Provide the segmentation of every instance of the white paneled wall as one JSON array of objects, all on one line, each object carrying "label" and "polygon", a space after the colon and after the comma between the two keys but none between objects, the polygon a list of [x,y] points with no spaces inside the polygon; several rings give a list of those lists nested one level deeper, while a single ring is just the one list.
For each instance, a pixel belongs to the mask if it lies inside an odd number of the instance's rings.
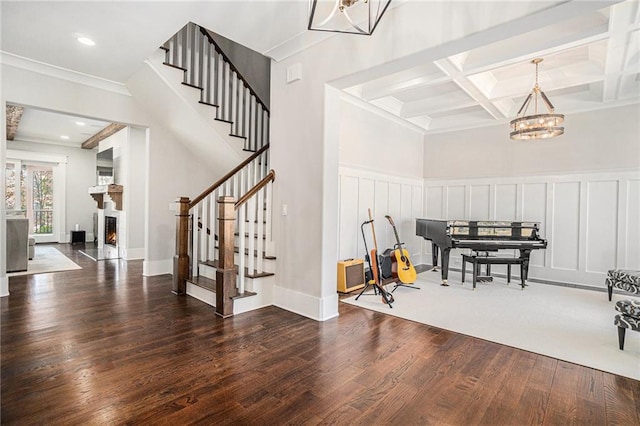
[{"label": "white paneled wall", "polygon": [[[422,249],[422,238],[415,236],[415,217],[422,217],[423,207],[423,179],[410,179],[375,173],[354,168],[341,167],[339,183],[339,231],[338,246],[339,260],[354,258],[364,258],[365,252],[361,229],[361,224],[368,219],[368,208],[372,212],[379,251],[383,251],[387,248],[392,248],[395,241],[393,230],[385,215],[392,216],[400,238],[412,258],[419,255]],[[370,225],[365,225],[364,229],[368,251],[374,248]]]},{"label": "white paneled wall", "polygon": [[[437,219],[498,220],[524,220],[541,222],[541,236],[548,240],[548,249],[533,251],[531,259],[530,277],[561,282],[603,287],[606,270],[614,268],[640,269],[640,171],[619,171],[563,175],[537,176],[438,181],[426,180],[424,184],[425,218]],[[423,256],[428,261],[431,257],[431,244],[424,244]],[[451,267],[459,267],[459,253],[452,253]]]}]

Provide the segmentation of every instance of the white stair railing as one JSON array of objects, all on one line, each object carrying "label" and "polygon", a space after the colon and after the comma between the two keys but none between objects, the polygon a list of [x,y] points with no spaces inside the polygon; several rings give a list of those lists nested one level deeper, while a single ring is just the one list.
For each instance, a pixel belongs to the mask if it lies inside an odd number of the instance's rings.
[{"label": "white stair railing", "polygon": [[[268,145],[253,155],[251,159],[215,184],[189,204],[189,214],[193,218],[190,239],[190,274],[195,277],[199,275],[200,264],[215,260],[218,247],[217,241],[219,233],[217,201],[220,197],[226,196],[241,199],[269,175],[263,166],[268,160]],[[237,259],[239,277],[237,281],[238,294],[245,293],[246,270],[251,277],[265,272],[263,257],[271,254],[272,245],[268,244],[271,238],[271,191],[269,184],[262,188],[245,203],[238,208],[238,218],[236,222],[236,245],[238,249]]]},{"label": "white stair railing", "polygon": [[248,83],[229,60],[206,30],[193,23],[189,23],[162,46],[166,52],[165,63],[184,70],[184,84],[201,89],[200,103],[217,106],[216,119],[231,123],[231,135],[245,138],[245,150],[256,151],[269,142],[269,110]]}]

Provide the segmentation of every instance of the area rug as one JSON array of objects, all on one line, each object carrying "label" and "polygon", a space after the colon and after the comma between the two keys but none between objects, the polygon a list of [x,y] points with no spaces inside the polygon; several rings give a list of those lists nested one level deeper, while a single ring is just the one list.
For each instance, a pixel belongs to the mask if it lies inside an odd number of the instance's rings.
[{"label": "area rug", "polygon": [[548,356],[619,375],[640,380],[640,333],[627,330],[624,351],[619,350],[617,329],[614,325],[615,301],[624,298],[634,298],[615,294],[611,303],[605,292],[530,282],[523,291],[516,279],[508,286],[505,279],[495,277],[494,282],[478,283],[475,292],[468,280],[464,285],[451,273],[448,288],[440,285],[440,273],[427,271],[419,274],[415,285],[421,289],[399,287],[393,294],[395,301],[390,308],[384,304],[379,296],[365,294],[356,301],[356,296],[341,300],[346,303],[474,337]]},{"label": "area rug", "polygon": [[82,269],[82,268],[55,248],[50,246],[42,245],[36,245],[34,248],[35,251],[33,260],[28,260],[27,271],[7,273],[9,277],[53,272]]}]

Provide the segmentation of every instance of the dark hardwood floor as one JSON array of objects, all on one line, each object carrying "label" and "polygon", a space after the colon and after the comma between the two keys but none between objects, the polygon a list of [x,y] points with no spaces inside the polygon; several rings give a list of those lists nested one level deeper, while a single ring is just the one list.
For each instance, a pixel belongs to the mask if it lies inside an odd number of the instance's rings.
[{"label": "dark hardwood floor", "polygon": [[170,276],[142,277],[142,261],[92,261],[67,244],[57,246],[84,269],[80,270],[10,278],[10,297],[1,298],[1,420],[3,424],[300,424],[489,425],[640,424],[640,382],[340,303],[340,317],[319,323],[273,306],[224,320],[216,317],[212,308],[192,298],[172,295]]}]

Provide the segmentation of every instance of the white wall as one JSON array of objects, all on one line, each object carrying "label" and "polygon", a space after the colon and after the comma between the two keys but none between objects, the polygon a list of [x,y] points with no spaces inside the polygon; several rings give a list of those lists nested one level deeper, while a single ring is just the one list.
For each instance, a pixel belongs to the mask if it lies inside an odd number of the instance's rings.
[{"label": "white wall", "polygon": [[[606,270],[614,268],[640,269],[640,187],[638,179],[640,171],[640,104],[568,115],[565,122],[565,134],[553,139],[537,141],[512,141],[508,139],[508,127],[497,126],[426,136],[424,157],[425,195],[425,218],[443,219],[533,220],[541,223],[542,236],[548,240],[548,250],[532,253],[531,277],[554,281],[603,287]],[[459,255],[452,255],[452,266],[459,266]],[[430,257],[431,248],[429,243],[424,250]]]},{"label": "white wall", "polygon": [[567,115],[565,119],[565,135],[550,139],[533,141],[513,141],[509,139],[509,128],[505,125],[425,136],[424,178],[446,178],[535,175],[545,173],[640,169],[640,104],[627,106]]},{"label": "white wall", "polygon": [[[175,213],[169,210],[169,204],[179,196],[193,197],[227,171],[211,169],[204,160],[193,155],[179,143],[179,139],[160,121],[146,114],[145,99],[136,99],[129,95],[124,85],[92,79],[88,76],[23,61],[24,63],[13,64],[1,63],[3,101],[28,106],[80,116],[134,125],[138,127],[149,128],[149,137],[146,142],[147,178],[148,183],[145,216],[147,235],[144,269],[147,275],[171,273],[173,256],[175,248]],[[0,149],[4,160],[5,143]],[[96,178],[93,171],[92,183]],[[87,229],[92,229],[90,221]]]},{"label": "white wall", "polygon": [[63,229],[57,231],[61,232],[59,243],[70,242],[70,230],[75,229],[75,224],[79,224],[79,228],[86,231],[86,238],[91,241],[93,237],[92,231],[93,227],[93,212],[95,208],[95,202],[90,196],[87,191],[89,187],[95,185],[96,175],[96,151],[64,146],[21,141],[7,141],[6,145],[7,149],[65,156],[67,158],[66,167],[65,200],[64,210],[66,218],[63,224]]},{"label": "white wall", "polygon": [[[371,37],[337,35],[273,65],[271,77],[271,161],[278,175],[274,187],[274,210],[279,213],[281,204],[288,204],[288,216],[274,216],[274,239],[277,245],[277,272],[276,303],[284,308],[321,320],[337,315],[335,263],[338,258],[337,228],[338,194],[338,136],[340,96],[332,96],[326,85],[330,84],[339,87],[356,84],[376,72],[367,70],[399,58],[405,61],[438,59],[449,52],[453,54],[490,41],[487,37],[462,38],[528,13],[530,5],[519,2],[407,2],[385,14],[381,23]],[[290,84],[286,82],[287,68],[300,63],[302,78]],[[399,37],[393,30],[395,25],[413,29]],[[461,43],[443,48],[442,44],[459,38]],[[448,19],[457,19],[462,25],[447,25]],[[502,36],[493,32],[490,38],[497,40]],[[516,28],[511,31],[527,31],[532,28]]]},{"label": "white wall", "polygon": [[362,223],[369,219],[368,209],[371,209],[379,252],[393,247],[396,241],[392,226],[384,215],[392,216],[401,242],[408,251],[413,263],[422,253],[422,238],[415,236],[415,217],[422,217],[423,205],[423,180],[406,178],[345,167],[341,167],[339,179],[339,218],[338,239],[339,247],[337,260],[356,258],[364,259],[365,253],[362,231],[363,229],[369,253],[374,247],[371,224],[361,228]]},{"label": "white wall", "polygon": [[340,105],[339,138],[339,162],[341,166],[364,169],[388,175],[414,178],[423,176],[423,156],[424,146],[423,141],[424,135],[420,132],[391,120],[380,114],[374,113],[368,109],[343,99]]},{"label": "white wall", "polygon": [[[411,257],[420,255],[422,247],[421,239],[415,236],[415,217],[422,217],[423,201],[423,133],[415,130],[345,99],[340,102],[339,145],[339,176],[338,259],[364,258],[365,252],[361,224],[368,219],[368,208],[372,213],[379,251],[392,247],[396,242],[392,227],[384,215],[391,215],[401,240]],[[366,225],[364,229],[369,251],[373,248],[371,225]]]},{"label": "white wall", "polygon": [[115,184],[123,185],[123,195],[122,210],[115,211],[115,205],[109,199],[105,204],[105,211],[99,211],[99,234],[98,243],[102,243],[104,228],[104,214],[118,217],[118,247],[120,256],[128,260],[144,258],[145,228],[145,197],[147,169],[146,152],[146,129],[132,126],[128,126],[100,142],[99,152],[109,148],[113,149],[113,159],[112,164]]},{"label": "white wall", "polygon": [[[604,287],[604,281],[607,270],[615,268],[640,270],[640,171],[611,171],[585,173],[450,180],[425,180],[425,217],[436,219],[446,219],[531,221],[540,222],[541,236],[549,242],[546,250],[535,250],[531,256],[530,277],[559,282]],[[460,268],[460,251],[451,252],[450,266]],[[431,260],[431,244],[425,244],[424,260]]]}]

